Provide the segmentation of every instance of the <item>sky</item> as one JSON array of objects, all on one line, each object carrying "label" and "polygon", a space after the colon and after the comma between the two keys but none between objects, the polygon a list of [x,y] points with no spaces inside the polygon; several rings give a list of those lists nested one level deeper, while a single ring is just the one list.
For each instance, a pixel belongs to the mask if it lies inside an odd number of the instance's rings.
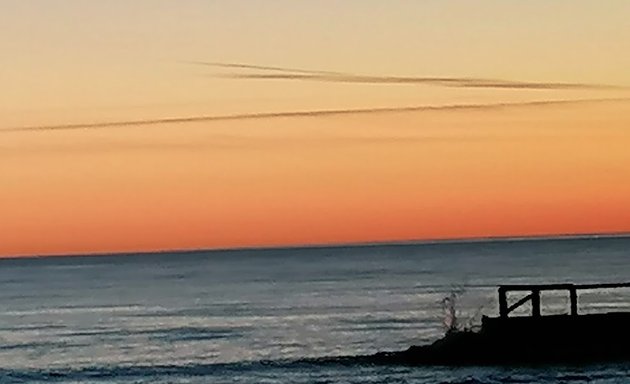
[{"label": "sky", "polygon": [[0,257],[244,247],[277,246],[488,237],[630,232],[630,36],[629,1],[421,1],[181,0],[94,1],[90,0],[2,0],[0,50]]}]

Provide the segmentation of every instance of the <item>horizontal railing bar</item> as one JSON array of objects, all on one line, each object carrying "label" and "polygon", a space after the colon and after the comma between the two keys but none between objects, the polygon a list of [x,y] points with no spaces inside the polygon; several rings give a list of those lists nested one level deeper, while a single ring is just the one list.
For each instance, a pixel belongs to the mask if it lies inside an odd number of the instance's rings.
[{"label": "horizontal railing bar", "polygon": [[559,290],[569,290],[574,289],[578,290],[597,289],[622,288],[630,288],[630,282],[624,282],[622,283],[613,283],[591,284],[572,284],[568,283],[554,284],[543,284],[535,285],[517,284],[503,285],[499,286],[499,290],[506,292],[509,291],[527,291],[538,290],[542,291]]}]

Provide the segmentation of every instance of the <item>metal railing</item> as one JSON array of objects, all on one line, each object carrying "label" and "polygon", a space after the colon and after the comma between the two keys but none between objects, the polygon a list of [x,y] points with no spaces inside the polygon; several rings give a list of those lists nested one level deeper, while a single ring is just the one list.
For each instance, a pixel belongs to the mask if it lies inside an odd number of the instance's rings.
[{"label": "metal railing", "polygon": [[[607,289],[622,288],[630,288],[630,282],[622,283],[588,284],[550,284],[528,285],[503,285],[498,287],[499,299],[499,307],[500,317],[507,318],[510,313],[519,307],[530,301],[532,310],[531,317],[541,317],[541,306],[540,293],[543,291],[554,291],[565,290],[569,292],[570,302],[570,314],[574,316],[578,316],[578,307],[577,290]],[[512,305],[508,305],[508,301],[507,292],[531,292],[528,295],[522,298]]]}]

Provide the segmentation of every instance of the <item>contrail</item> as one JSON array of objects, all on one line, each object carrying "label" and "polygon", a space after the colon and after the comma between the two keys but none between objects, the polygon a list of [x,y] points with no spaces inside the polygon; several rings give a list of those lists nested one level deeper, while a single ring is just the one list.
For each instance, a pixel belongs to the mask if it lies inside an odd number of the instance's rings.
[{"label": "contrail", "polygon": [[286,67],[270,66],[256,65],[237,63],[211,62],[193,61],[189,61],[185,63],[197,65],[216,67],[221,68],[240,69],[244,69],[268,71],[286,72],[291,73],[297,73],[319,75],[350,75],[345,73],[330,71],[311,70],[303,69],[290,68]]},{"label": "contrail", "polygon": [[462,104],[440,105],[430,105],[403,107],[389,107],[354,109],[341,109],[280,112],[247,113],[243,114],[198,116],[168,118],[87,123],[30,126],[1,129],[0,133],[19,132],[54,131],[83,130],[113,128],[132,126],[146,126],[166,124],[180,124],[205,122],[251,120],[286,118],[308,118],[351,115],[411,112],[457,110],[471,110],[494,109],[513,107],[526,107],[568,104],[591,103],[622,101],[630,101],[630,98],[606,98],[602,99],[547,100],[522,102],[508,102],[485,104]]},{"label": "contrail", "polygon": [[384,76],[362,75],[341,72],[314,70],[275,66],[256,65],[239,63],[207,62],[194,61],[186,63],[221,68],[254,70],[268,72],[281,72],[279,73],[237,73],[217,74],[212,76],[220,78],[264,80],[289,80],[368,84],[421,84],[463,88],[492,88],[515,89],[601,89],[618,90],[629,89],[628,87],[600,84],[569,83],[553,82],[531,82],[481,78],[459,77],[450,77]]},{"label": "contrail", "polygon": [[539,82],[525,82],[490,79],[475,78],[421,77],[377,76],[349,75],[325,75],[303,74],[246,74],[230,73],[215,75],[214,77],[238,79],[267,80],[293,80],[341,83],[382,84],[420,84],[435,85],[447,87],[464,88],[498,88],[521,89],[629,89],[626,87],[595,84],[571,83]]},{"label": "contrail", "polygon": [[454,85],[456,86],[468,88],[498,88],[521,89],[586,89],[619,90],[629,89],[628,87],[600,84],[569,83],[556,83],[552,82],[548,83],[526,82],[486,82],[480,83],[466,83],[459,85]]},{"label": "contrail", "polygon": [[481,79],[459,78],[431,77],[406,77],[384,76],[341,75],[324,75],[302,74],[247,74],[230,73],[226,74],[213,75],[219,77],[239,79],[288,80],[309,80],[318,81],[341,82],[372,83],[457,83],[493,82],[497,82],[501,80]]}]

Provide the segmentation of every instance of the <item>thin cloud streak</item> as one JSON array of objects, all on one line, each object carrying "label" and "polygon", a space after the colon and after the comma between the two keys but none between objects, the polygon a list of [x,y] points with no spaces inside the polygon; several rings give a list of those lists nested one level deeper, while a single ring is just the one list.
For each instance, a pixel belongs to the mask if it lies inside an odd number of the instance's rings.
[{"label": "thin cloud streak", "polygon": [[418,77],[378,76],[346,75],[322,75],[300,74],[245,74],[232,73],[215,75],[213,77],[236,79],[265,80],[288,80],[311,81],[338,83],[381,84],[421,84],[460,88],[492,88],[515,89],[609,89],[628,89],[624,87],[595,84],[569,83],[558,83],[526,82],[473,78]]},{"label": "thin cloud streak", "polygon": [[252,70],[271,71],[290,73],[295,73],[319,75],[348,75],[350,74],[331,71],[325,71],[301,69],[283,67],[273,66],[256,65],[237,63],[211,62],[190,61],[185,63],[196,65],[215,67],[219,68],[240,69]]},{"label": "thin cloud streak", "polygon": [[424,106],[366,108],[360,109],[345,109],[275,112],[250,113],[229,115],[198,116],[152,119],[116,121],[110,122],[86,123],[30,126],[0,129],[0,133],[21,132],[54,131],[83,130],[113,128],[136,126],[146,126],[168,124],[181,124],[205,122],[251,120],[286,118],[308,118],[372,114],[435,111],[480,110],[520,107],[545,106],[552,105],[609,102],[620,101],[630,101],[630,98],[605,98],[599,99],[548,100],[521,102],[511,102],[480,104],[422,105]]},{"label": "thin cloud streak", "polygon": [[263,150],[289,146],[294,147],[303,146],[311,148],[316,147],[340,147],[363,146],[386,144],[409,144],[432,143],[469,142],[493,140],[500,140],[500,138],[487,135],[481,136],[433,136],[379,136],[367,137],[355,136],[327,137],[315,139],[311,137],[305,138],[261,137],[242,137],[238,136],[228,139],[222,137],[188,142],[137,142],[133,141],[125,142],[105,142],[83,143],[79,145],[71,144],[51,144],[26,146],[22,145],[0,146],[0,158],[15,157],[22,157],[28,154],[40,155],[44,154],[83,155],[89,156],[103,153],[147,151],[177,152],[233,150]]},{"label": "thin cloud streak", "polygon": [[425,77],[404,77],[382,76],[339,75],[321,75],[299,74],[244,74],[231,73],[215,75],[217,77],[240,79],[286,80],[310,80],[319,81],[342,82],[377,83],[448,83],[481,82],[496,82],[500,80],[479,79],[459,78]]},{"label": "thin cloud streak", "polygon": [[212,76],[218,78],[264,80],[287,80],[366,84],[419,84],[463,88],[490,88],[513,89],[560,89],[564,90],[571,89],[582,89],[619,90],[628,89],[628,87],[600,84],[569,83],[551,82],[529,82],[481,78],[421,76],[380,76],[362,75],[340,72],[300,69],[285,67],[257,65],[238,63],[212,62],[204,62],[196,61],[189,64],[231,69],[253,70],[267,72],[281,72],[279,73],[237,73],[217,74]]}]

